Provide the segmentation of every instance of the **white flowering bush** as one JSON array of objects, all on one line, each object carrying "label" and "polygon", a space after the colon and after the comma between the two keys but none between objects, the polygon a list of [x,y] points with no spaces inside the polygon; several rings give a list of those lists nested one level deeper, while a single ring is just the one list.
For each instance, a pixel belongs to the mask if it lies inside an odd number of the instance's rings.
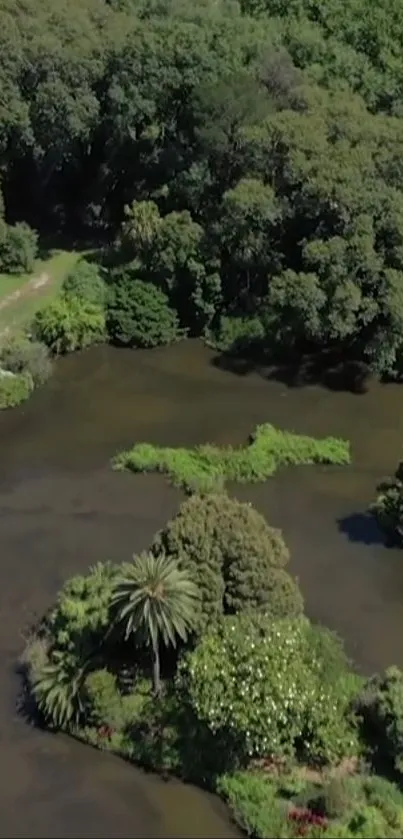
[{"label": "white flowering bush", "polygon": [[[334,684],[323,677],[326,663],[319,658],[318,647],[310,646],[312,628],[305,618],[291,619],[272,622],[261,615],[242,615],[225,618],[219,628],[202,638],[195,650],[186,656],[180,666],[177,678],[179,688],[199,720],[204,722],[213,733],[226,736],[230,734],[238,745],[243,759],[273,756],[292,756],[308,752],[310,758],[325,761],[338,759],[355,746],[355,739],[343,705],[338,696],[332,697]],[[331,731],[336,731],[328,748],[323,738]]]}]

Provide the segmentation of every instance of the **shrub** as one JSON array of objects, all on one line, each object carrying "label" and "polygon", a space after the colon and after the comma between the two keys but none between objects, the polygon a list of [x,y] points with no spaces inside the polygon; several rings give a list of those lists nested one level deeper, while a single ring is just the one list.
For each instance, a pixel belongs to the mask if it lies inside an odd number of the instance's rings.
[{"label": "shrub", "polygon": [[221,489],[226,481],[253,482],[262,481],[273,475],[280,466],[325,463],[345,465],[350,462],[349,444],[342,440],[330,437],[319,440],[278,430],[268,423],[257,427],[248,446],[241,448],[219,448],[209,444],[201,445],[193,449],[157,447],[146,443],[138,443],[130,450],[120,454],[112,461],[115,469],[128,469],[134,472],[158,471],[167,473],[175,485],[182,487],[189,491],[208,491]]},{"label": "shrub", "polygon": [[104,307],[106,300],[106,285],[102,277],[98,266],[83,259],[81,259],[65,279],[62,286],[62,296],[67,300],[75,298],[93,305]]},{"label": "shrub", "polygon": [[[225,618],[220,626],[203,637],[195,649],[184,658],[178,673],[178,686],[183,692],[184,701],[189,703],[198,719],[204,721],[213,733],[226,735],[232,738],[240,761],[268,756],[281,756],[309,753],[311,760],[334,761],[344,756],[348,747],[355,747],[355,740],[345,715],[345,708],[334,699],[331,687],[323,683],[324,664],[311,651],[309,645],[310,634],[308,622],[304,619],[278,621],[274,622],[264,616],[240,615]],[[336,730],[331,743],[323,743],[323,727],[328,731]]]},{"label": "shrub", "polygon": [[247,318],[223,316],[221,320],[219,329],[215,336],[212,332],[208,337],[208,343],[219,351],[234,354],[243,353],[247,353],[257,347],[261,348],[265,335],[264,327],[258,317]]},{"label": "shrub", "polygon": [[33,379],[29,373],[16,374],[7,374],[0,371],[0,409],[4,409],[14,407],[27,400],[32,392],[34,387]]},{"label": "shrub", "polygon": [[20,222],[12,226],[7,226],[5,239],[1,242],[0,249],[0,267],[2,271],[8,273],[31,272],[34,268],[37,252],[38,234],[28,226],[25,222]]},{"label": "shrub", "polygon": [[104,636],[110,624],[110,605],[116,577],[119,567],[106,563],[99,563],[90,569],[87,575],[77,575],[66,582],[59,593],[55,606],[46,617],[46,629],[56,648],[73,653],[78,646],[90,649],[97,646]]},{"label": "shrub", "polygon": [[122,698],[118,690],[116,677],[105,668],[91,672],[85,679],[84,688],[85,703],[87,714],[86,718],[92,725],[99,726],[106,725],[114,729],[120,728],[122,723]]},{"label": "shrub", "polygon": [[377,486],[378,495],[374,503],[371,505],[370,510],[376,518],[379,525],[392,542],[403,545],[403,462],[401,462],[398,467],[393,478],[383,482]]},{"label": "shrub", "polygon": [[283,569],[290,556],[280,531],[270,527],[262,516],[250,505],[230,498],[224,494],[204,496],[192,496],[182,504],[176,517],[155,537],[152,548],[154,553],[164,552],[186,567],[199,589],[201,597],[196,626],[200,630],[212,624],[224,612],[233,612],[254,608],[261,608],[276,616],[295,615],[302,611],[302,600],[296,584]]},{"label": "shrub", "polygon": [[269,839],[269,837],[281,837],[291,835],[287,829],[287,815],[285,806],[278,798],[276,794],[276,787],[266,775],[256,773],[239,771],[231,775],[227,774],[220,777],[217,783],[217,792],[226,799],[237,821],[246,832],[248,836],[259,837],[259,839]]},{"label": "shrub", "polygon": [[33,324],[33,332],[35,337],[47,345],[53,354],[61,354],[85,348],[92,344],[102,342],[105,338],[105,315],[103,310],[100,306],[74,298],[68,300],[61,298],[51,302],[37,312]]},{"label": "shrub", "polygon": [[363,731],[368,743],[381,759],[391,764],[399,773],[403,775],[403,673],[396,667],[388,668],[384,675],[377,675],[368,680],[357,701],[357,709],[363,721]]},{"label": "shrub", "polygon": [[108,334],[114,342],[134,347],[152,347],[171,343],[179,337],[178,319],[176,313],[170,308],[167,296],[153,284],[128,277],[123,277],[111,286],[107,306],[107,322]]},{"label": "shrub", "polygon": [[47,347],[43,343],[36,341],[31,341],[26,337],[22,335],[16,335],[6,339],[4,343],[0,348],[0,365],[5,369],[18,374],[27,372],[31,375],[34,385],[36,386],[45,382],[51,374],[52,366]]}]

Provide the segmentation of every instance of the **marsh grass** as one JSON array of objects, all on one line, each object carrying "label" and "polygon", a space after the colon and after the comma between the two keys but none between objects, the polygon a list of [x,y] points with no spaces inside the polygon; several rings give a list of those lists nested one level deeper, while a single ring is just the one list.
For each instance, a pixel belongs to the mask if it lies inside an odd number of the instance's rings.
[{"label": "marsh grass", "polygon": [[204,444],[191,449],[181,448],[160,447],[147,443],[138,443],[131,449],[118,454],[112,461],[113,468],[117,470],[127,470],[135,472],[161,472],[167,474],[174,485],[189,492],[198,491],[216,491],[224,488],[225,483],[230,481],[243,483],[263,481],[273,475],[279,467],[289,465],[329,464],[338,465],[350,464],[350,444],[342,439],[331,437],[318,440],[307,436],[279,430],[267,423],[258,426],[245,447],[226,447],[222,448],[209,444]]}]

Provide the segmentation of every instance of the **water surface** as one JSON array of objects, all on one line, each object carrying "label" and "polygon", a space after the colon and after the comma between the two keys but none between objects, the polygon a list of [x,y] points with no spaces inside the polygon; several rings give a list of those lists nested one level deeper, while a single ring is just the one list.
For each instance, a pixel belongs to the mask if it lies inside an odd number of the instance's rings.
[{"label": "water surface", "polygon": [[350,468],[289,468],[264,484],[230,488],[241,498],[251,500],[273,524],[281,526],[292,553],[291,569],[299,578],[310,615],[339,630],[364,673],[394,663],[403,664],[403,563],[400,551],[387,549],[366,511],[379,479],[393,470],[400,456],[403,436],[403,387],[372,385],[364,396],[333,392],[321,387],[291,388],[253,372],[241,377],[212,365],[213,354],[197,342],[187,342],[167,349],[134,352],[101,347],[61,360],[52,380],[23,407],[0,415],[0,673],[0,731],[3,772],[0,790],[0,837],[233,837],[237,835],[221,803],[194,788],[146,776],[119,760],[59,737],[42,734],[26,726],[15,714],[16,681],[13,664],[23,644],[24,626],[47,607],[65,578],[101,559],[123,560],[148,545],[154,533],[176,510],[182,496],[161,476],[116,474],[109,469],[109,458],[118,450],[140,440],[176,445],[190,445],[200,442],[243,443],[257,422],[270,421],[279,426],[317,435],[336,434],[351,439],[354,462]]}]

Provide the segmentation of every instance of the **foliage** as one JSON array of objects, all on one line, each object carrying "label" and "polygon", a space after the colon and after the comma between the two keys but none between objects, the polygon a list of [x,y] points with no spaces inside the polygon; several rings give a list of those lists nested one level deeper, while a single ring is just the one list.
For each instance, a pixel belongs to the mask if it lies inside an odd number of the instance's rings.
[{"label": "foliage", "polygon": [[36,339],[43,342],[53,354],[61,354],[86,348],[92,344],[102,342],[105,338],[105,315],[102,307],[93,303],[83,301],[75,297],[67,300],[62,298],[52,301],[38,311],[35,316],[32,327],[33,333]]},{"label": "foliage", "polygon": [[236,820],[249,836],[265,839],[288,836],[285,803],[282,803],[277,794],[276,784],[272,783],[269,777],[256,773],[239,771],[233,774],[224,775],[219,778],[217,790],[228,802]]},{"label": "foliage", "polygon": [[110,620],[110,605],[118,571],[117,567],[109,563],[98,563],[85,575],[76,575],[65,583],[58,595],[56,604],[46,617],[45,623],[48,633],[51,637],[56,648],[60,651],[73,654],[78,646],[90,650],[100,642],[109,628]]},{"label": "foliage", "polygon": [[234,354],[246,352],[250,352],[254,346],[264,346],[265,332],[264,327],[261,321],[258,317],[244,318],[246,317],[231,317],[225,316],[221,318],[219,328],[214,335],[210,333],[208,337],[208,342],[218,350]]},{"label": "foliage", "polygon": [[403,540],[403,462],[400,462],[393,478],[379,484],[377,488],[378,492],[378,496],[369,509],[374,515],[379,525],[391,541],[396,543],[402,546]]},{"label": "foliage", "polygon": [[29,340],[26,336],[17,334],[6,338],[0,347],[0,364],[4,369],[16,374],[29,373],[35,386],[42,384],[48,379],[51,373],[52,366],[47,347],[41,342]]},{"label": "foliage", "polygon": [[[272,755],[277,756],[305,754],[312,760],[331,762],[354,752],[357,746],[353,724],[348,720],[346,704],[337,694],[338,680],[325,681],[326,662],[312,651],[309,644],[311,631],[308,623],[302,619],[273,622],[265,616],[240,615],[232,618],[224,618],[222,625],[202,638],[195,650],[186,656],[179,670],[178,683],[184,695],[184,701],[189,702],[197,717],[205,722],[213,733],[224,734],[233,737],[240,761]],[[328,735],[333,731],[332,740]]]},{"label": "foliage", "polygon": [[132,563],[124,566],[117,578],[111,602],[117,608],[117,620],[125,625],[125,637],[136,636],[146,646],[151,647],[153,654],[153,677],[155,694],[160,692],[160,668],[159,649],[161,644],[175,647],[178,639],[185,641],[194,624],[195,605],[198,599],[198,588],[186,571],[180,568],[174,559],[166,557],[162,554],[156,556],[151,553],[143,553],[133,559]]},{"label": "foliage", "polygon": [[150,347],[173,342],[178,338],[178,323],[176,313],[170,308],[167,296],[154,285],[125,275],[111,286],[107,310],[107,328],[111,340],[117,343],[137,347]]},{"label": "foliage", "polygon": [[280,531],[269,526],[263,517],[249,504],[241,503],[223,494],[209,494],[205,496],[193,495],[182,504],[177,515],[155,537],[152,548],[157,555],[162,551],[185,568],[198,585],[201,600],[195,606],[195,627],[199,631],[213,625],[222,614],[257,608],[276,617],[283,617],[302,613],[302,599],[295,581],[284,570],[289,554]]},{"label": "foliage", "polygon": [[33,230],[24,222],[20,222],[12,226],[7,226],[4,239],[0,243],[0,270],[7,273],[33,272],[37,250],[38,234]]},{"label": "foliage", "polygon": [[30,374],[26,372],[19,374],[11,374],[5,373],[0,370],[0,409],[10,408],[18,405],[28,399],[33,390],[34,386],[33,380]]},{"label": "foliage", "polygon": [[[287,779],[256,771],[240,771],[222,776],[218,782],[218,791],[228,802],[238,822],[246,831],[248,836],[263,839],[268,837],[323,836],[333,839],[345,837],[349,839],[375,839],[379,837],[398,837],[402,826],[403,804],[403,794],[391,783],[382,778],[361,776],[320,779],[316,785],[316,799],[312,799],[312,790],[303,778],[303,769],[300,774],[305,796],[309,802],[308,807],[302,809],[299,797],[293,796],[294,809],[282,794],[282,788]],[[320,816],[324,802],[335,801],[336,788],[338,804],[337,812],[333,809],[325,823],[325,830],[309,829],[309,819],[292,821],[292,815]],[[298,830],[297,825],[301,825],[305,830]]]},{"label": "foliage", "polygon": [[118,690],[116,676],[104,668],[105,669],[92,671],[85,679],[84,688],[85,704],[88,710],[87,719],[88,723],[98,727],[102,725],[108,725],[114,729],[119,727],[122,716],[122,698]]},{"label": "foliage", "polygon": [[106,301],[106,284],[101,275],[100,269],[96,264],[91,263],[84,259],[80,259],[73,269],[67,276],[63,282],[62,287],[62,296],[67,301],[72,298],[76,298],[85,303],[89,303],[95,306],[104,306]]},{"label": "foliage", "polygon": [[257,427],[247,447],[239,448],[219,448],[210,444],[203,444],[193,449],[175,448],[164,448],[145,443],[138,443],[130,450],[122,453],[114,458],[113,464],[116,469],[126,469],[136,472],[158,471],[167,473],[175,485],[191,490],[205,491],[220,488],[228,481],[253,482],[262,481],[273,475],[280,466],[325,463],[345,465],[350,462],[349,444],[342,440],[331,437],[318,440],[305,436],[281,431],[266,423]]},{"label": "foliage", "polygon": [[375,753],[382,760],[391,764],[398,773],[403,774],[403,674],[397,667],[391,667],[382,675],[377,675],[371,678],[364,687],[358,699],[357,709],[362,718],[365,737]]}]

